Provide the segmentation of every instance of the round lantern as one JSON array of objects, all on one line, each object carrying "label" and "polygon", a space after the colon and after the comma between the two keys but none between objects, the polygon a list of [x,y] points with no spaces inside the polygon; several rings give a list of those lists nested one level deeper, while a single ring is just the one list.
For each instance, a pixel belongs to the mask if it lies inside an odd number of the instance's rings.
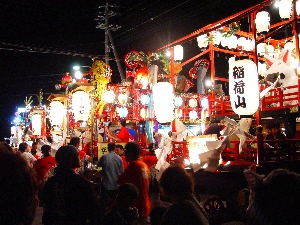
[{"label": "round lantern", "polygon": [[258,77],[256,64],[253,61],[245,59],[246,60],[240,60],[235,62],[229,70],[229,91],[231,106],[234,112],[239,115],[251,115],[256,112],[259,106],[259,96]]},{"label": "round lantern", "polygon": [[240,47],[242,48],[240,49],[244,49],[245,41],[246,43],[246,38],[244,37],[239,37],[237,41],[237,46]]},{"label": "round lantern", "polygon": [[175,101],[174,104],[176,107],[180,107],[182,105],[183,101],[183,100],[180,96],[176,96],[178,97],[175,97]]},{"label": "round lantern", "polygon": [[286,50],[289,50],[291,53],[295,47],[295,44],[292,42],[286,42],[284,46],[285,51]]},{"label": "round lantern", "polygon": [[247,51],[252,51],[254,47],[254,44],[252,40],[248,39],[246,39],[246,41],[244,43],[244,50]]},{"label": "round lantern", "polygon": [[207,38],[207,34],[204,34],[197,37],[197,39],[198,47],[201,48],[206,48],[208,44]]},{"label": "round lantern", "polygon": [[228,61],[229,69],[231,66],[235,61],[235,56],[233,56],[229,58]]},{"label": "round lantern", "polygon": [[193,108],[197,106],[197,100],[195,99],[190,99],[189,102],[189,106]]},{"label": "round lantern", "polygon": [[159,123],[165,123],[173,121],[174,117],[174,100],[173,87],[171,83],[167,82],[159,82],[153,86],[153,93],[154,111],[156,118]]},{"label": "round lantern", "polygon": [[69,74],[70,73],[66,73],[62,78],[61,82],[63,83],[61,84],[67,84],[72,83],[73,79]]},{"label": "round lantern", "polygon": [[143,76],[140,80],[140,82],[142,85],[142,89],[147,89],[147,88],[149,81],[148,77],[147,76]]},{"label": "round lantern", "polygon": [[268,32],[270,28],[270,18],[269,13],[265,11],[261,11],[256,14],[255,25],[256,23],[256,28],[258,33],[264,32]]},{"label": "round lantern", "polygon": [[61,126],[63,121],[63,119],[65,115],[65,108],[63,104],[61,102],[57,101],[52,101],[50,104],[50,115],[51,125],[57,126]]},{"label": "round lantern", "polygon": [[105,92],[103,97],[105,102],[109,103],[113,103],[115,99],[115,93],[111,90]]},{"label": "round lantern", "polygon": [[143,105],[147,105],[149,103],[150,99],[150,97],[148,95],[144,94],[142,95],[141,96],[140,100]]},{"label": "round lantern", "polygon": [[180,109],[175,109],[175,114],[176,118],[181,118],[182,116],[182,109],[178,108]]},{"label": "round lantern", "polygon": [[144,119],[147,117],[147,110],[145,108],[141,108],[140,113],[140,117]]},{"label": "round lantern", "polygon": [[194,110],[193,110],[189,112],[189,118],[192,120],[194,120],[198,118],[197,112]]},{"label": "round lantern", "polygon": [[72,110],[76,121],[87,121],[90,113],[90,108],[91,110],[89,95],[85,92],[80,90],[74,93],[73,92],[72,101]]},{"label": "round lantern", "polygon": [[220,44],[222,39],[222,35],[221,32],[217,31],[214,31],[213,34],[214,40],[213,41],[214,45],[219,45]]},{"label": "round lantern", "polygon": [[264,56],[267,48],[267,44],[265,43],[259,43],[257,46],[257,54],[260,54],[258,55]]},{"label": "round lantern", "polygon": [[118,113],[121,118],[125,118],[128,114],[128,109],[125,107],[121,107],[120,109],[119,107],[117,111]]},{"label": "round lantern", "polygon": [[222,37],[221,44],[223,47],[228,47],[230,44],[230,39],[227,37]]},{"label": "round lantern", "polygon": [[265,63],[258,62],[258,74],[262,74],[266,72],[267,68]]},{"label": "round lantern", "polygon": [[298,0],[297,0],[296,5],[296,11],[298,17],[300,13],[300,1]]},{"label": "round lantern", "polygon": [[233,49],[235,49],[237,46],[237,37],[234,35],[230,36],[229,39],[228,48]]},{"label": "round lantern", "polygon": [[280,0],[279,5],[279,14],[282,19],[289,19],[291,17],[292,9],[292,0]]},{"label": "round lantern", "polygon": [[267,47],[268,51],[268,54],[269,56],[274,58],[275,52],[275,50],[273,46],[272,45],[268,45]]},{"label": "round lantern", "polygon": [[119,94],[118,99],[119,103],[122,105],[124,105],[127,101],[127,95],[125,94]]},{"label": "round lantern", "polygon": [[181,45],[178,45],[174,46],[174,60],[177,61],[181,61],[183,58],[183,47]]}]

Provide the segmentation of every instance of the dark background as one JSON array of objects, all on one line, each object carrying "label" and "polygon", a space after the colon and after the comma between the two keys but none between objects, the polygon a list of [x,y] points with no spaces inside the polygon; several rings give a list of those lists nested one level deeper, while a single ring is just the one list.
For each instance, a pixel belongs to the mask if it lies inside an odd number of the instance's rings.
[{"label": "dark background", "polygon": [[[41,88],[43,92],[43,104],[47,103],[47,97],[52,93],[59,93],[55,86],[66,72],[72,73],[72,65],[77,64],[85,66],[91,66],[93,57],[104,58],[104,30],[96,28],[98,21],[94,19],[103,12],[106,1],[90,0],[0,0],[0,96],[0,119],[1,123],[0,138],[10,137],[10,123],[18,106],[23,108],[25,97],[32,95],[33,105],[38,105],[36,96]],[[115,46],[122,63],[123,70],[125,73],[125,66],[123,62],[124,55],[131,50],[136,50],[146,52],[154,52],[159,48],[206,25],[217,21],[263,1],[261,0],[131,0],[115,0],[107,3],[116,7],[110,9],[118,14],[109,19],[109,24],[122,26],[117,30],[112,32]],[[184,60],[200,53],[196,39],[183,43],[184,51]],[[112,82],[121,82],[112,49],[110,53],[111,60],[110,65],[113,70]],[[216,70],[217,75],[227,74],[227,61]],[[186,65],[183,70],[184,75],[188,76],[188,71],[193,65]],[[215,59],[220,61],[228,56],[222,54],[217,54]]]}]

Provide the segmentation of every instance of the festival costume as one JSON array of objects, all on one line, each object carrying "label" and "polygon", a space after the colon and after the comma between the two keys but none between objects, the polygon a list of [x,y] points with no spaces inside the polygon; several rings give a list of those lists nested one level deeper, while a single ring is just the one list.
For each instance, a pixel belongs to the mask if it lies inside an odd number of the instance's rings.
[{"label": "festival costume", "polygon": [[48,177],[46,176],[48,172],[51,168],[54,168],[57,164],[55,158],[56,157],[51,156],[48,156],[38,159],[34,165],[35,172],[36,170],[38,184],[40,184],[46,181]]},{"label": "festival costume", "polygon": [[133,206],[137,207],[139,214],[140,217],[144,217],[149,215],[150,213],[150,207],[149,190],[149,185],[150,173],[148,167],[142,160],[138,159],[138,160],[130,162],[127,168],[124,172],[124,173],[119,176],[118,183],[121,185],[127,183],[132,183],[138,188],[139,194],[138,198],[136,202]]},{"label": "festival costume", "polygon": [[122,141],[123,142],[127,142],[125,143],[129,142],[129,140],[130,136],[128,131],[126,127],[121,127],[121,128],[117,136],[117,138],[121,139]]}]

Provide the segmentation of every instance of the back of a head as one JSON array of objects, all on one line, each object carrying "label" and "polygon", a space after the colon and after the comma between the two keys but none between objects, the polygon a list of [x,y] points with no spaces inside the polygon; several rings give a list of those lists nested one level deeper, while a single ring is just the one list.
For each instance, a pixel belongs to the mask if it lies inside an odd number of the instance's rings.
[{"label": "back of a head", "polygon": [[115,151],[116,145],[114,142],[110,142],[109,144],[108,142],[108,150],[109,152],[114,151]]},{"label": "back of a head", "polygon": [[0,155],[4,153],[13,153],[13,150],[11,146],[10,146],[5,142],[0,142]]},{"label": "back of a head", "polygon": [[20,152],[25,152],[26,148],[27,150],[28,144],[26,143],[20,143],[19,146],[19,148],[18,148]]},{"label": "back of a head", "polygon": [[141,149],[140,145],[135,142],[128,142],[125,146],[125,155],[129,153],[131,153],[134,158],[137,159],[139,158],[139,156]]},{"label": "back of a head", "polygon": [[125,127],[127,123],[126,124],[126,120],[121,120],[120,122],[121,126]]},{"label": "back of a head", "polygon": [[181,196],[191,194],[193,193],[193,187],[194,189],[193,181],[191,177],[185,170],[185,169],[180,166],[173,166],[169,167],[163,172],[159,182],[163,190],[166,195]]},{"label": "back of a head", "polygon": [[168,209],[168,207],[164,205],[159,205],[155,206],[151,209],[150,214],[150,221],[151,225],[157,225],[161,224],[162,220],[163,217],[165,213]]},{"label": "back of a head", "polygon": [[118,187],[118,190],[117,203],[121,203],[124,204],[125,202],[129,205],[130,205],[138,198],[139,194],[139,192],[137,188],[134,184],[130,183],[126,183],[121,185]]},{"label": "back of a head", "polygon": [[75,146],[71,145],[68,145],[60,147],[56,153],[55,158],[58,165],[58,167],[68,169],[80,168],[79,159],[78,152]]},{"label": "back of a head", "polygon": [[78,137],[72,137],[70,140],[69,145],[72,145],[76,147],[78,145],[80,145],[80,138]]},{"label": "back of a head", "polygon": [[51,148],[51,146],[49,145],[43,145],[41,148],[41,150],[42,154],[47,156],[48,155],[49,155]]},{"label": "back of a head", "polygon": [[119,144],[115,144],[117,145],[114,147],[121,149],[119,150],[124,150],[124,149],[123,145]]},{"label": "back of a head", "polygon": [[300,204],[300,175],[290,171],[282,169],[272,171],[261,183],[256,184],[253,196],[254,196],[252,208],[254,214],[257,219],[264,224],[280,225],[285,224],[293,225],[300,224],[300,216],[299,212]]},{"label": "back of a head", "polygon": [[0,154],[0,220],[0,224],[32,224],[37,203],[37,185],[34,172],[29,166],[25,159],[18,154],[7,152],[9,153]]}]

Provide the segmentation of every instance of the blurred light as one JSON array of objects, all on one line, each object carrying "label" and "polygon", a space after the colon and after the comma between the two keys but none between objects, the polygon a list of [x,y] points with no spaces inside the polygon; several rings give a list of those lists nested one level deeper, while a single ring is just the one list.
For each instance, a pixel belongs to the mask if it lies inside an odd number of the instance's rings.
[{"label": "blurred light", "polygon": [[181,97],[180,96],[176,96],[178,97],[175,97],[175,102],[174,103],[176,107],[178,107],[182,105],[183,101]]},{"label": "blurred light", "polygon": [[75,72],[75,78],[77,79],[81,79],[83,77],[83,73],[82,75],[81,70],[80,72],[79,70]]},{"label": "blurred light", "polygon": [[210,80],[208,80],[205,82],[206,86],[207,87],[211,87],[212,84]]},{"label": "blurred light", "polygon": [[165,53],[166,56],[169,57],[171,56],[171,53],[168,49]]},{"label": "blurred light", "polygon": [[142,104],[147,105],[149,103],[150,99],[150,97],[148,95],[144,94],[142,95],[140,100]]},{"label": "blurred light", "polygon": [[74,68],[73,69],[77,71],[81,70],[80,69],[80,66],[76,65],[72,67]]}]

